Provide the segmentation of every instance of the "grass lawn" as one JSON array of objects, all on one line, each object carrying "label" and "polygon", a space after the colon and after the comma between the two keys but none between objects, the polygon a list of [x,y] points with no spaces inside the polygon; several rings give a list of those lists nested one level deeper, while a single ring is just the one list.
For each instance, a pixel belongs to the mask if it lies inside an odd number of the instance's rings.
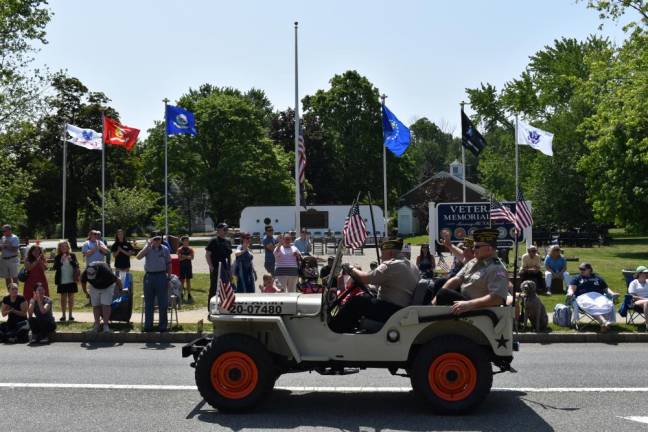
[{"label": "grass lawn", "polygon": [[[194,273],[192,281],[192,288],[191,292],[194,300],[194,304],[183,303],[182,310],[206,308],[207,300],[209,289],[209,274]],[[141,312],[143,301],[142,297],[143,293],[143,282],[144,272],[138,271],[133,271],[134,295],[134,311]],[[60,312],[60,295],[56,294],[56,286],[54,283],[54,271],[47,271],[46,275],[48,282],[50,294],[54,302],[54,308],[55,314]],[[79,283],[79,291],[75,297],[75,311],[91,311],[93,308],[85,306],[88,302],[83,293]]]}]

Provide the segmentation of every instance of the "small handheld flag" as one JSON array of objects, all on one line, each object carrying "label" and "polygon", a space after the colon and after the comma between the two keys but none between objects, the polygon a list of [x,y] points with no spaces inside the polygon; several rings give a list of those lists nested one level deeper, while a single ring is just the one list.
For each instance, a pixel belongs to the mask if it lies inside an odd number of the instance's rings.
[{"label": "small handheld flag", "polygon": [[138,135],[140,131],[138,129],[122,125],[111,117],[103,116],[104,143],[124,147],[127,151],[131,151],[136,144]]},{"label": "small handheld flag", "polygon": [[519,120],[517,124],[516,135],[516,143],[519,145],[528,145],[535,149],[541,151],[544,155],[553,156],[552,146],[553,134],[549,132],[534,127],[525,122]]},{"label": "small handheld flag", "polygon": [[396,157],[401,157],[408,147],[410,143],[411,137],[410,130],[401,122],[396,117],[383,102],[382,107],[382,114],[383,128],[384,144]]},{"label": "small handheld flag", "polygon": [[71,136],[66,141],[90,150],[102,150],[102,134],[90,129],[84,129],[67,123],[66,128],[66,132]]},{"label": "small handheld flag", "polygon": [[462,110],[461,113],[462,135],[462,145],[468,150],[475,156],[479,156],[479,155],[486,145],[486,141],[474,126],[470,120]]},{"label": "small handheld flag", "polygon": [[185,134],[196,135],[197,133],[195,125],[195,118],[192,112],[180,107],[170,105],[166,105],[166,111],[165,115],[166,119],[166,131],[167,135],[180,134]]}]

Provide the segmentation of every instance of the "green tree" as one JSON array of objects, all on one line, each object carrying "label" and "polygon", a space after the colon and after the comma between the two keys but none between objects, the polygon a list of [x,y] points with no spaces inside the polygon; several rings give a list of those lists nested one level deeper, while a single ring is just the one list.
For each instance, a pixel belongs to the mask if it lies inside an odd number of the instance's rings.
[{"label": "green tree", "polygon": [[[601,20],[610,19],[614,21],[619,21],[622,16],[629,10],[639,14],[639,22],[632,20],[624,26],[624,31],[639,26],[643,26],[645,29],[648,25],[648,3],[644,0],[587,0],[587,4],[589,8],[596,9],[599,13],[599,17]],[[598,27],[602,28],[603,24]]]},{"label": "green tree", "polygon": [[461,150],[461,143],[459,138],[453,138],[452,134],[445,132],[432,122],[425,117],[418,120],[410,126],[412,138],[411,149],[409,149],[414,166],[414,170],[417,175],[417,181],[421,181],[441,171],[448,171],[450,163],[456,159],[460,159]]},{"label": "green tree", "polygon": [[[331,78],[329,90],[319,90],[314,94],[303,99],[305,118],[312,116],[317,119],[318,131],[321,135],[321,142],[311,150],[307,149],[309,159],[313,159],[316,166],[322,170],[321,182],[313,183],[313,191],[318,195],[318,203],[327,203],[331,204],[350,203],[360,191],[370,191],[374,198],[382,197],[383,172],[382,165],[383,144],[381,112],[378,89],[365,77],[353,70]],[[387,156],[389,195],[391,203],[415,182],[418,174],[414,172],[412,158],[409,151],[401,158],[396,157],[388,151]],[[315,175],[308,178],[312,182],[319,176]]]},{"label": "green tree", "polygon": [[[278,146],[274,145],[268,136],[271,119],[271,106],[261,91],[253,89],[246,93],[230,88],[220,88],[204,84],[197,90],[191,90],[179,100],[177,104],[195,112],[198,134],[194,137],[185,135],[169,138],[169,174],[176,185],[184,191],[191,190],[197,198],[206,193],[211,215],[216,220],[224,220],[237,224],[242,208],[252,205],[284,205],[292,202],[293,186],[289,156]],[[150,178],[156,179],[156,185],[150,184],[151,188],[163,187],[163,130],[159,124],[151,132],[144,146],[143,155],[145,165]],[[183,197],[178,197],[173,206],[180,207],[184,205]]]},{"label": "green tree", "polygon": [[40,90],[46,78],[37,70],[31,67],[33,60],[32,56],[37,50],[37,44],[47,44],[45,28],[51,17],[51,13],[46,7],[47,2],[43,0],[3,0],[0,5],[0,130],[6,130],[9,124],[28,118],[32,118],[41,105]]},{"label": "green tree", "polygon": [[609,220],[630,230],[648,232],[648,220],[645,210],[648,206],[648,131],[648,33],[637,29],[612,57],[603,59],[595,58],[591,60],[591,78],[583,87],[583,96],[595,102],[594,112],[582,122],[578,130],[585,135],[586,150],[578,164],[579,171],[585,178],[594,211],[599,220]]},{"label": "green tree", "polygon": [[[177,208],[169,208],[168,213],[168,218],[169,234],[179,236],[184,234],[188,230],[187,220],[180,210]],[[160,212],[153,216],[152,222],[156,230],[164,232],[165,224],[165,216],[164,207]]]},{"label": "green tree", "polygon": [[[124,229],[127,233],[131,233],[136,230],[141,233],[144,227],[151,218],[153,210],[159,207],[160,199],[160,195],[148,189],[135,187],[130,188],[117,186],[106,191],[105,203],[106,221],[109,232],[120,228]],[[94,200],[89,200],[89,204],[96,213],[101,213],[101,203]],[[97,190],[97,195],[100,196],[101,192]]]}]

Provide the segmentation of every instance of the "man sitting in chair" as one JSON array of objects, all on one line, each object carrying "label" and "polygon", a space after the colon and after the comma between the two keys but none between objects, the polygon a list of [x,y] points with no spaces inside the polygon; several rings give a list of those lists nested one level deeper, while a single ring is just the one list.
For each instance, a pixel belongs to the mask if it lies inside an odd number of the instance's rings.
[{"label": "man sitting in chair", "polygon": [[602,332],[607,332],[612,324],[616,319],[616,315],[612,298],[619,295],[610,289],[604,279],[598,275],[594,273],[591,264],[584,262],[579,265],[580,275],[574,276],[570,282],[567,295],[571,299],[575,298],[578,307],[600,323]]},{"label": "man sitting in chair", "polygon": [[352,331],[357,328],[359,321],[362,317],[381,322],[386,322],[392,314],[402,308],[410,305],[413,294],[420,277],[417,267],[408,260],[402,256],[402,240],[385,240],[381,245],[383,262],[374,270],[367,273],[345,264],[345,271],[355,280],[367,285],[371,284],[378,286],[377,297],[366,294],[354,296],[343,305],[329,323],[330,328],[334,331],[341,333]]},{"label": "man sitting in chair", "polygon": [[456,315],[475,309],[503,305],[508,295],[508,273],[497,257],[497,243],[498,229],[479,229],[473,233],[475,257],[462,268],[457,275],[449,279],[439,291],[431,303],[437,305],[451,305],[451,312]]}]

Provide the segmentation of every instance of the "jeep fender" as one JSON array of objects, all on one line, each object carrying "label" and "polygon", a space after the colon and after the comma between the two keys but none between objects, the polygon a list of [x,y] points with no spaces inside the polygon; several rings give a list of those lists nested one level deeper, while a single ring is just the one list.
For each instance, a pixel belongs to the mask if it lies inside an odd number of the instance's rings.
[{"label": "jeep fender", "polygon": [[431,323],[420,331],[413,341],[409,352],[408,359],[411,360],[414,356],[418,348],[435,338],[443,336],[451,336],[455,335],[464,337],[488,348],[489,352],[493,353],[491,345],[485,334],[477,328],[471,323],[460,320],[453,320],[451,321],[439,321]]}]

